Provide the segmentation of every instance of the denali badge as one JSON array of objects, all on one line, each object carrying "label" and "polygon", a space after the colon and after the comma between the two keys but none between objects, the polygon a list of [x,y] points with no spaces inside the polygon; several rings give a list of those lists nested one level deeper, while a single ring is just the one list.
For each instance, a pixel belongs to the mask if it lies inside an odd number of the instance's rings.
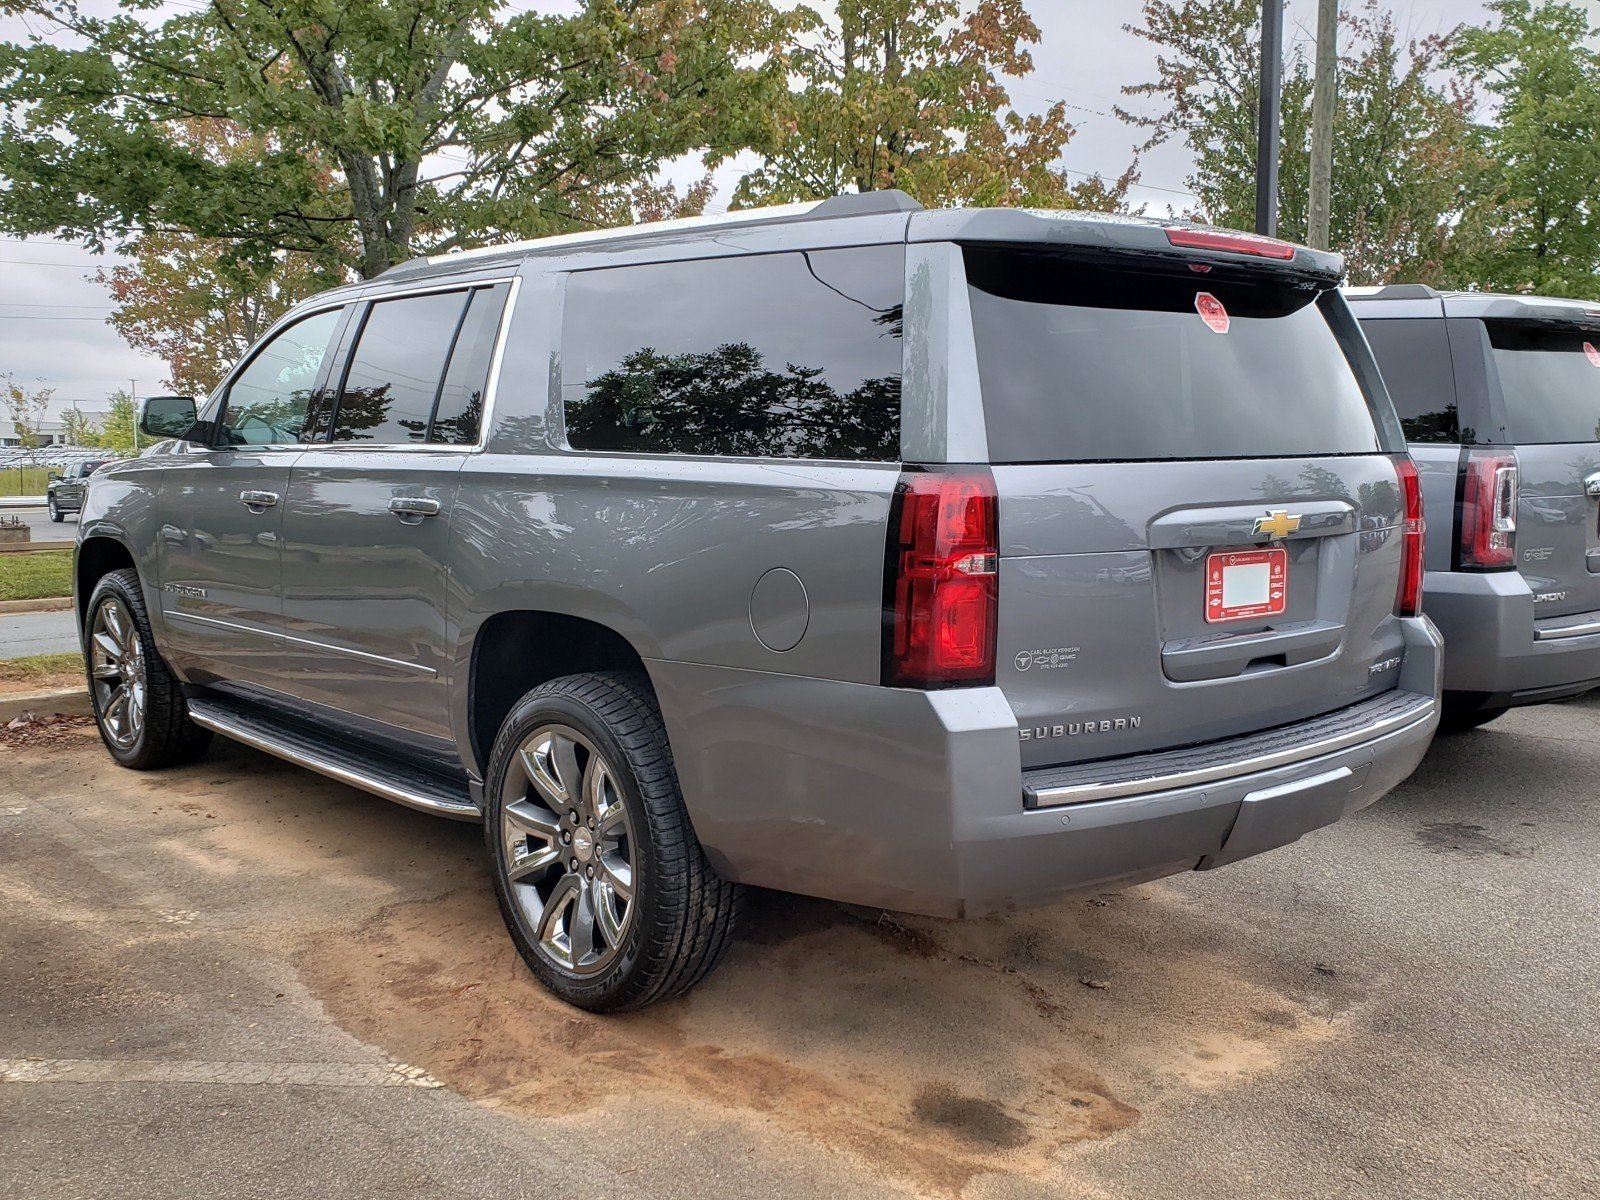
[{"label": "denali badge", "polygon": [[1284,510],[1269,510],[1268,516],[1255,518],[1253,533],[1258,536],[1265,535],[1273,539],[1280,540],[1300,528],[1302,520],[1301,515],[1292,515]]},{"label": "denali badge", "polygon": [[170,594],[195,599],[204,599],[208,596],[206,590],[196,586],[174,583],[165,584],[164,590]]},{"label": "denali badge", "polygon": [[1142,724],[1142,716],[1116,718],[1064,723],[1045,726],[1023,728],[1018,732],[1022,741],[1112,732],[1140,728]]}]

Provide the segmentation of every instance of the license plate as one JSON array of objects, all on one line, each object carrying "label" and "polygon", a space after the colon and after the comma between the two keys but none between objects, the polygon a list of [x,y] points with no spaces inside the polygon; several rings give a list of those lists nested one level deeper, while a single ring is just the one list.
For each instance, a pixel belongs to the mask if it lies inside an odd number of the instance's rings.
[{"label": "license plate", "polygon": [[1212,623],[1276,615],[1286,611],[1287,583],[1287,551],[1281,547],[1263,550],[1218,552],[1207,556],[1206,571],[1205,620]]}]

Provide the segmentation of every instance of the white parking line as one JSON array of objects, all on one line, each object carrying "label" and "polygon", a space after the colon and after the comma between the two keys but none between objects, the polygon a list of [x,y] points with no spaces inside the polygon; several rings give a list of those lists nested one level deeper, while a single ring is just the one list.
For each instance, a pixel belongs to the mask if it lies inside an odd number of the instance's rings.
[{"label": "white parking line", "polygon": [[444,1085],[416,1067],[396,1062],[384,1064],[294,1062],[219,1062],[167,1060],[26,1059],[0,1059],[0,1083],[97,1084],[140,1083],[218,1085],[274,1085],[327,1087],[409,1087],[439,1089]]}]

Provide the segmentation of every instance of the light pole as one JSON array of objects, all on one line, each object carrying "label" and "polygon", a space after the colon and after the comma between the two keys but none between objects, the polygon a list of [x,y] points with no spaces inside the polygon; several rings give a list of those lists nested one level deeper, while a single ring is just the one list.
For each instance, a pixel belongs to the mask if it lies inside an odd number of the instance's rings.
[{"label": "light pole", "polygon": [[1266,236],[1275,236],[1277,231],[1278,160],[1281,135],[1283,0],[1263,0],[1261,24],[1261,59],[1256,192],[1256,233]]}]

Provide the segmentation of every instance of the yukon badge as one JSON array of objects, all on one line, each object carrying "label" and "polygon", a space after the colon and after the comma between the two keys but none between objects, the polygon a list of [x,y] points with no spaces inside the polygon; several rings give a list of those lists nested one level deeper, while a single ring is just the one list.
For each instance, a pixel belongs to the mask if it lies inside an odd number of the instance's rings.
[{"label": "yukon badge", "polygon": [[1266,536],[1275,540],[1281,540],[1300,528],[1302,520],[1301,515],[1292,515],[1284,510],[1269,510],[1268,516],[1255,518],[1253,533],[1258,536]]}]

